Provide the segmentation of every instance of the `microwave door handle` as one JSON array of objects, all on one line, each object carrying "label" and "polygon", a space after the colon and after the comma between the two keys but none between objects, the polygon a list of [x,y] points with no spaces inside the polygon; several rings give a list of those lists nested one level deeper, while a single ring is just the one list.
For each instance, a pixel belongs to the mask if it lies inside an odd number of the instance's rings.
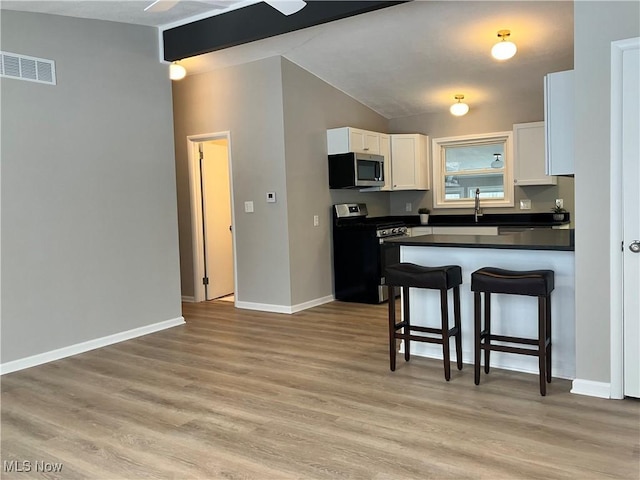
[{"label": "microwave door handle", "polygon": [[381,162],[377,162],[376,165],[377,170],[376,174],[376,178],[378,181],[382,181],[384,180],[383,175],[384,170],[383,167],[383,163]]}]

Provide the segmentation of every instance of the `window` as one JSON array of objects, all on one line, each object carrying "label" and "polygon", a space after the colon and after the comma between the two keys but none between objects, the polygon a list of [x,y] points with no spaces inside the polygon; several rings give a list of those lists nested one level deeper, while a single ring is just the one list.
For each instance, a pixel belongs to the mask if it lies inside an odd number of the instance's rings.
[{"label": "window", "polygon": [[434,183],[433,187],[434,197],[434,208],[474,208],[476,190],[478,190],[482,208],[514,206],[512,135],[510,131],[476,135],[451,137],[432,139]]}]

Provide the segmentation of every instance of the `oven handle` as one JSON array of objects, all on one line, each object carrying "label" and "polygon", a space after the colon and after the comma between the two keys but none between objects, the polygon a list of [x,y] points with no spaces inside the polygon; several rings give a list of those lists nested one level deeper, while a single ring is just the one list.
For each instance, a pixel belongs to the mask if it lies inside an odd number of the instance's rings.
[{"label": "oven handle", "polygon": [[385,243],[385,240],[393,238],[407,237],[409,236],[408,233],[400,233],[402,234],[392,235],[391,235],[384,237],[379,238],[379,243],[381,244]]}]

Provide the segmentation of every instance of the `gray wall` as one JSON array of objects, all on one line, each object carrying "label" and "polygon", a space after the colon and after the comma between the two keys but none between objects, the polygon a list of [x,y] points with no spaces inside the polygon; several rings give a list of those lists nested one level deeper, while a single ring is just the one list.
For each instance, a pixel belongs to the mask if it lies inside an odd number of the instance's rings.
[{"label": "gray wall", "polygon": [[607,2],[575,2],[575,95],[577,108],[576,115],[575,173],[576,183],[576,359],[576,375],[578,379],[605,382],[610,382],[610,323],[609,319],[610,299],[609,256],[610,160],[610,107],[611,41],[640,36],[640,2]]},{"label": "gray wall", "polygon": [[[333,294],[333,283],[331,241],[331,204],[352,201],[366,202],[371,209],[372,214],[388,214],[388,194],[333,191],[329,189],[328,176],[326,130],[330,128],[351,125],[375,131],[386,131],[387,125],[386,119],[298,66],[283,58],[282,63],[284,102],[286,170],[292,301],[294,305]],[[320,225],[313,228],[313,217],[316,213],[320,218]]]},{"label": "gray wall", "polygon": [[57,86],[1,78],[2,108],[1,240],[2,244],[2,363],[15,360],[116,333],[180,317],[178,250],[169,69],[158,62],[156,29],[145,27],[57,16],[2,11],[1,24],[2,50],[56,60]]},{"label": "gray wall", "polygon": [[[427,133],[431,139],[441,137],[476,134],[512,130],[513,124],[540,121],[544,119],[544,106],[543,79],[540,77],[540,89],[517,100],[479,107],[471,106],[469,113],[462,117],[454,117],[448,112],[421,115],[390,120],[390,131],[394,133]],[[520,199],[531,199],[532,205],[530,212],[549,212],[555,203],[555,198],[562,198],[566,209],[573,214],[575,210],[574,197],[574,179],[569,177],[558,177],[558,184],[554,186],[537,186],[515,187],[515,207],[508,207],[491,209],[491,213],[523,213],[519,208]],[[405,203],[410,202],[413,206],[413,213],[416,214],[419,207],[433,208],[433,192],[427,192],[394,192],[391,196],[391,212],[395,214],[405,214]],[[439,209],[431,214],[453,214],[472,213],[472,209]],[[563,63],[549,66],[550,71],[560,71],[574,68],[570,59]]]},{"label": "gray wall", "polygon": [[[351,124],[385,132],[387,120],[285,59],[273,57],[264,60],[187,77],[174,85],[174,114],[181,259],[182,293],[186,296],[193,296],[193,261],[187,149],[187,136],[230,130],[234,192],[238,295],[239,301],[284,306],[291,306],[332,295],[332,282],[330,228],[330,204],[345,201],[370,201],[374,214],[388,214],[388,197],[385,193],[375,198],[356,192],[336,192],[335,196],[328,190],[326,129]],[[255,214],[245,214],[242,209],[245,200],[255,200]],[[277,204],[267,204],[264,200],[266,191],[277,191]],[[320,215],[320,227],[313,228],[314,214]]]},{"label": "gray wall", "polygon": [[[280,58],[274,57],[268,59],[197,75],[191,75],[179,82],[175,82],[173,90],[179,222],[183,295],[193,296],[193,262],[187,146],[187,136],[191,135],[230,131],[230,146],[232,165],[237,267],[236,275],[238,284],[237,301],[279,305],[290,305],[289,241],[287,231],[287,196],[284,155],[284,137]],[[267,204],[264,196],[269,190],[277,193],[277,204]],[[244,213],[244,201],[254,200],[255,213]]]}]

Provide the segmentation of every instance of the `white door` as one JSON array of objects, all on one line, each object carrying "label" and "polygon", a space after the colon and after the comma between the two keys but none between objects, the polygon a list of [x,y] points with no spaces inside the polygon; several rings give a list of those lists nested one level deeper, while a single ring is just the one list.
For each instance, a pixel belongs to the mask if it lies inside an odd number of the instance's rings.
[{"label": "white door", "polygon": [[622,157],[623,213],[623,294],[624,382],[624,395],[640,398],[640,142],[639,138],[640,126],[639,114],[640,98],[640,48],[634,48],[623,51],[622,106]]},{"label": "white door", "polygon": [[231,198],[228,153],[228,143],[225,139],[202,142],[201,174],[202,188],[205,276],[209,281],[205,283],[206,299],[209,300],[232,294],[234,289],[233,252],[231,214]]}]

